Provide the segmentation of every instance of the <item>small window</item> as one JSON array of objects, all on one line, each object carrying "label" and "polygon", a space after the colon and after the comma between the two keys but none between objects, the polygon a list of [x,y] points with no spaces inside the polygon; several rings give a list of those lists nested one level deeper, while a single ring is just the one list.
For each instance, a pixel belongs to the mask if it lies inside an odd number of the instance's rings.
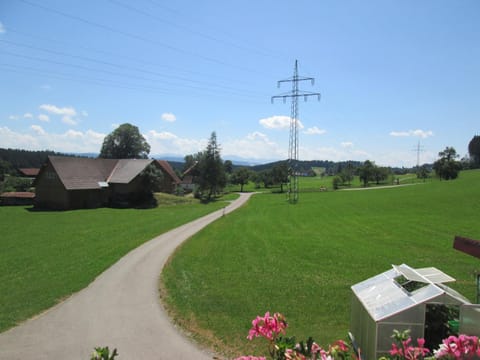
[{"label": "small window", "polygon": [[399,285],[409,293],[411,293],[417,290],[422,288],[428,284],[407,279],[407,278],[402,275],[399,276],[395,278],[396,283]]}]

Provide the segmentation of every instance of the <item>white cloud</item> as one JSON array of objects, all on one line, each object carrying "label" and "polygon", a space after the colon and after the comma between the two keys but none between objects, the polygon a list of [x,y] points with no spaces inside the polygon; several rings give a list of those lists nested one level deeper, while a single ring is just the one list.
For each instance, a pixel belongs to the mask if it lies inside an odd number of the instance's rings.
[{"label": "white cloud", "polygon": [[77,116],[77,111],[72,107],[58,107],[54,105],[48,104],[42,104],[39,108],[44,111],[51,114],[58,115],[62,116],[62,122],[68,125],[78,125],[78,121],[74,118]]},{"label": "white cloud", "polygon": [[303,133],[307,135],[321,135],[326,133],[326,130],[322,129],[320,129],[316,126],[309,128],[305,131]]},{"label": "white cloud", "polygon": [[0,34],[6,33],[6,30],[2,22],[0,22]]},{"label": "white cloud", "polygon": [[7,127],[0,127],[0,142],[2,145],[2,147],[9,148],[18,149],[22,149],[41,150],[36,147],[37,142],[35,137],[29,134],[22,133],[18,133],[11,130]]},{"label": "white cloud", "polygon": [[18,120],[19,118],[19,116],[17,115],[11,115],[7,118],[9,118],[9,120]]},{"label": "white cloud", "polygon": [[39,120],[43,122],[49,122],[50,120],[48,115],[44,114],[40,114],[39,116],[38,114],[38,120]]},{"label": "white cloud", "polygon": [[33,118],[33,114],[29,113],[26,113],[22,116],[27,119],[28,117],[28,119],[32,119]]},{"label": "white cloud", "polygon": [[243,138],[235,139],[225,142],[222,146],[222,157],[227,160],[229,156],[241,157],[247,159],[266,160],[273,159],[286,159],[287,155],[287,150],[273,141],[266,135],[260,132],[254,132],[249,134],[248,134]]},{"label": "white cloud", "polygon": [[179,138],[174,134],[169,132],[156,132],[155,130],[151,130],[150,132],[149,130],[149,134],[153,139],[166,140],[170,140]]},{"label": "white cloud", "polygon": [[77,121],[70,116],[63,116],[62,118],[62,122],[68,125],[77,125],[78,123]]},{"label": "white cloud", "polygon": [[182,138],[172,133],[163,131],[164,132],[158,132],[154,130],[150,130],[144,136],[151,147],[150,153],[153,155],[158,154],[167,154],[183,156],[188,154],[192,154],[203,150],[206,147],[208,140],[201,140]]},{"label": "white cloud", "polygon": [[42,127],[38,125],[32,125],[31,128],[36,134],[42,136],[46,134],[46,133]]},{"label": "white cloud", "polygon": [[89,115],[87,111],[83,110],[81,113],[83,117],[88,117],[88,115]]},{"label": "white cloud", "polygon": [[40,109],[53,114],[67,116],[76,116],[77,114],[76,110],[72,107],[65,107],[61,108],[54,105],[48,104],[44,104],[39,106]]},{"label": "white cloud", "polygon": [[6,127],[0,127],[0,142],[3,146],[13,148],[19,148],[27,150],[45,150],[47,149],[60,152],[99,152],[105,135],[91,130],[83,131],[70,130],[64,133],[48,133],[40,125],[32,125],[28,133],[13,131]]},{"label": "white cloud", "polygon": [[[264,128],[271,129],[289,129],[291,120],[291,117],[287,116],[280,115],[276,115],[268,118],[260,119],[259,122]],[[303,129],[304,127],[300,120],[297,120],[297,125],[299,129]]]},{"label": "white cloud", "polygon": [[45,84],[41,86],[41,89],[45,90],[46,91],[52,90],[50,89],[52,88],[51,85],[47,84]]},{"label": "white cloud", "polygon": [[434,135],[432,131],[431,130],[425,131],[426,130],[415,129],[417,130],[401,131],[394,131],[390,132],[390,135],[396,137],[415,137],[426,138],[430,137]]},{"label": "white cloud", "polygon": [[175,122],[176,120],[176,116],[172,113],[163,113],[161,116],[162,120],[166,121],[167,122]]},{"label": "white cloud", "polygon": [[300,158],[303,160],[313,160],[326,159],[332,161],[346,161],[350,160],[359,161],[364,161],[372,157],[367,151],[361,150],[355,150],[351,148],[347,147],[338,148],[332,146],[330,147],[306,148],[301,147],[299,151],[300,151]]},{"label": "white cloud", "polygon": [[351,142],[341,142],[340,144],[342,148],[353,148],[354,144]]}]

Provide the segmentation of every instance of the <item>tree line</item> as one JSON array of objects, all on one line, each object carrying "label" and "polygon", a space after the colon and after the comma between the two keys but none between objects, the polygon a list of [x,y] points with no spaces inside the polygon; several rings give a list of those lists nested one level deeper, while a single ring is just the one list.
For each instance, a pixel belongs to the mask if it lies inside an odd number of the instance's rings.
[{"label": "tree line", "polygon": [[[280,161],[268,164],[249,167],[237,167],[229,160],[223,161],[221,157],[221,148],[217,141],[216,133],[212,132],[206,148],[198,153],[185,156],[182,173],[189,172],[195,179],[197,197],[208,200],[221,193],[227,184],[239,185],[242,192],[244,186],[250,182],[254,182],[257,187],[263,186],[267,188],[273,186],[279,186],[282,192],[284,185],[288,183],[289,171],[287,161]],[[371,182],[378,184],[385,182],[391,174],[405,169],[395,169],[377,166],[373,161],[368,160],[362,163],[357,161],[340,162],[324,161],[301,161],[296,164],[296,173],[303,176],[316,176],[311,168],[317,167],[325,169],[323,175],[333,175],[333,188],[350,184],[354,176],[358,176],[365,187]],[[110,158],[123,159],[134,158],[147,159],[150,152],[150,146],[140,133],[138,127],[125,123],[106,136],[100,150],[99,158]],[[429,177],[432,169],[440,179],[450,180],[455,179],[461,169],[472,168],[480,168],[480,136],[475,135],[468,144],[469,158],[458,161],[459,156],[453,147],[447,147],[439,153],[439,159],[431,166],[425,165],[415,169],[419,178]],[[9,175],[10,181],[16,176],[19,168],[40,168],[50,155],[66,155],[50,151],[33,151],[9,149],[0,149],[0,190],[5,191],[6,176]],[[145,183],[154,188],[162,174],[154,168],[149,168],[145,174]],[[27,186],[24,182],[20,182],[12,188],[17,191]]]}]

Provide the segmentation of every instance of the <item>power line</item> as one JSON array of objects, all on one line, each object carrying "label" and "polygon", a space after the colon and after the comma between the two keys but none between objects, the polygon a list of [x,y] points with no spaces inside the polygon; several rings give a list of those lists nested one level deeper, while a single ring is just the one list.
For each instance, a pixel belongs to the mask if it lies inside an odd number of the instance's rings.
[{"label": "power line", "polygon": [[[41,51],[53,54],[91,62],[102,65],[113,67],[120,69],[138,72],[150,75],[197,84],[202,87],[184,84],[183,87],[198,89],[203,89],[207,86],[225,90],[229,92],[233,95],[243,95],[248,97],[252,96],[250,92],[243,92],[239,89],[214,83],[199,81],[179,76],[170,75],[144,69],[137,68],[126,65],[121,65],[106,61],[84,56],[70,54],[59,51],[47,49],[32,45],[23,44],[11,41],[0,39],[0,42],[10,44],[14,46],[27,48]],[[108,73],[114,75],[151,81],[152,80],[144,77],[134,76],[123,73],[114,72],[106,70],[97,70],[89,67],[62,62],[30,56],[17,54],[6,51],[3,52],[13,56],[26,58],[32,60],[51,63],[66,66],[78,68],[89,71],[94,71]],[[174,85],[178,85],[178,84],[164,81],[164,83]],[[259,96],[263,96],[265,94],[259,94]]]},{"label": "power line", "polygon": [[53,13],[95,27],[124,36],[166,48],[172,51],[188,55],[197,57],[206,61],[229,67],[231,67],[250,72],[256,72],[255,70],[242,66],[235,65],[210,57],[182,49],[166,43],[146,38],[145,37],[120,30],[74,15],[40,4],[32,2],[28,0],[18,0],[31,6],[39,8],[45,11]]},{"label": "power line", "polygon": [[[208,74],[188,69],[183,69],[173,66],[169,65],[161,64],[157,62],[147,61],[143,58],[133,57],[126,54],[121,54],[103,50],[103,49],[94,48],[80,44],[76,44],[76,47],[84,49],[88,51],[124,59],[151,66],[161,67],[184,73],[189,74],[210,78],[215,77],[215,74]],[[61,41],[57,39],[46,37],[44,37],[24,32],[10,26],[9,27],[9,33],[15,33],[20,35],[26,37],[38,40],[47,41],[49,44],[54,42],[60,45],[70,45],[69,43]],[[219,80],[231,82],[234,79],[226,77],[218,77]],[[250,83],[236,79],[234,80],[238,83],[248,84]],[[21,46],[29,46],[23,44]],[[50,51],[44,49],[42,51]],[[260,95],[264,96],[267,94],[262,94]],[[70,56],[69,54],[64,56]]]},{"label": "power line", "polygon": [[[225,36],[231,39],[227,40],[224,40],[217,37],[213,36],[193,30],[187,27],[161,19],[160,21],[169,23],[174,26],[178,28],[182,29],[188,32],[201,36],[238,49],[247,51],[249,54],[253,52],[259,55],[272,58],[285,62],[286,54],[275,53],[271,49],[267,51],[265,47],[261,49],[256,48],[246,45],[240,45],[236,42],[239,40],[233,38],[235,37],[230,34],[226,33],[224,29],[220,31],[216,31],[216,33],[220,33]],[[146,0],[148,1],[156,6],[166,10],[181,17],[184,13],[176,10],[164,5],[164,4],[154,0]],[[202,27],[208,27],[212,28],[211,24],[196,18],[196,21],[202,25]],[[118,2],[118,0],[109,0],[114,2]]]}]

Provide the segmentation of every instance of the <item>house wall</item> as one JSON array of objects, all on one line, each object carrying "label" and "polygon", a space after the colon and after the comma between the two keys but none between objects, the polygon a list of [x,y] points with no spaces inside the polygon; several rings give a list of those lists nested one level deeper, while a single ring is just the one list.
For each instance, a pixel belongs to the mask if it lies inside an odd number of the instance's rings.
[{"label": "house wall", "polygon": [[173,180],[170,175],[162,170],[163,176],[161,188],[161,191],[167,193],[174,193],[176,190],[177,186]]},{"label": "house wall", "polygon": [[57,174],[51,165],[49,163],[46,168],[41,172],[37,178],[35,192],[35,207],[40,208],[59,209],[68,209],[69,205],[69,199],[67,191],[59,179]]},{"label": "house wall", "polygon": [[68,195],[69,201],[68,201],[70,209],[96,208],[108,205],[108,191],[105,189],[91,189],[89,190],[73,190],[69,191]]}]

